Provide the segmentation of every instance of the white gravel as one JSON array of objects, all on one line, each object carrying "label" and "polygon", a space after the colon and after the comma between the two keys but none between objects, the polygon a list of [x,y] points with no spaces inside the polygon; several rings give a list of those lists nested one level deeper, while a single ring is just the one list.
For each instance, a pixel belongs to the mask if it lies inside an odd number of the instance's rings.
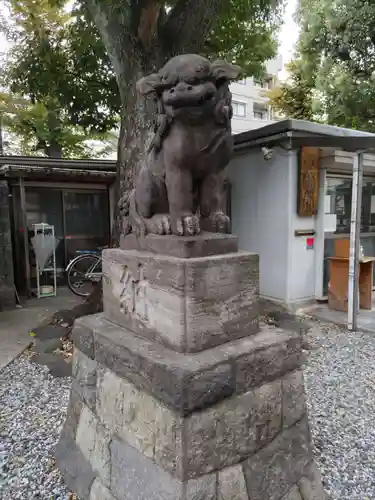
[{"label": "white gravel", "polygon": [[375,500],[375,335],[347,332],[334,326],[318,325],[310,331],[311,344],[316,350],[310,350],[308,364],[305,371],[305,381],[317,463],[322,473],[326,490],[332,500]]},{"label": "white gravel", "polygon": [[[315,324],[308,334],[310,347],[305,374],[311,425],[314,439],[316,459],[323,476],[324,483],[331,500],[375,500],[375,336],[344,331],[334,326]],[[0,373],[0,500],[67,500],[73,498],[64,485],[53,461],[53,450],[66,415],[69,393],[70,379],[55,379],[48,375],[48,370],[44,367],[32,364],[25,355],[15,361]]]},{"label": "white gravel", "polygon": [[34,499],[49,500],[66,500],[72,498],[62,481],[59,473],[55,467],[53,457],[53,449],[57,441],[62,424],[65,419],[70,387],[70,379],[55,379],[50,376],[46,367],[33,364],[29,362],[28,357],[24,355],[16,360],[0,373],[0,500],[30,500]]}]

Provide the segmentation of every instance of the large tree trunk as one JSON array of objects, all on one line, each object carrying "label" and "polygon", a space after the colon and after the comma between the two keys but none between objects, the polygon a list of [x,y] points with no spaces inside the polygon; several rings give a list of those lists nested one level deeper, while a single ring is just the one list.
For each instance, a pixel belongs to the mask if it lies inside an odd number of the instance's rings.
[{"label": "large tree trunk", "polygon": [[154,54],[154,64],[149,60],[149,64],[143,64],[146,54],[139,54],[138,48],[138,57],[134,56],[127,66],[126,77],[119,81],[121,100],[122,106],[120,132],[118,147],[117,174],[115,188],[115,202],[114,227],[112,233],[112,246],[118,246],[121,227],[121,218],[119,206],[120,197],[132,189],[138,172],[145,159],[147,151],[153,136],[156,105],[152,100],[146,99],[136,91],[136,83],[143,76],[153,71],[158,67],[157,60],[164,61],[162,54]]},{"label": "large tree trunk", "polygon": [[3,134],[2,119],[2,115],[0,113],[0,155],[4,155],[4,151]]}]

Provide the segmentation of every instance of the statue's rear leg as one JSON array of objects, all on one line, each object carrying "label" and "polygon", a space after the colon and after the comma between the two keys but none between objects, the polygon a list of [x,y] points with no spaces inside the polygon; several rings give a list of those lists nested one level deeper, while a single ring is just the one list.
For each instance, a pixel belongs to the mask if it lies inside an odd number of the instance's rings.
[{"label": "statue's rear leg", "polygon": [[224,175],[222,171],[221,172],[208,175],[201,183],[199,197],[200,195],[200,202],[201,224],[203,229],[211,232],[228,233],[230,232],[230,218],[222,212],[222,199]]}]

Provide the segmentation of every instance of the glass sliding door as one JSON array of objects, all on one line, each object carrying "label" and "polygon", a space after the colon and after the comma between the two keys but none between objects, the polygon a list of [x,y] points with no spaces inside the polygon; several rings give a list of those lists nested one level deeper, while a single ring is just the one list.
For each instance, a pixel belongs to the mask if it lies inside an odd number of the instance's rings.
[{"label": "glass sliding door", "polygon": [[59,284],[65,284],[65,269],[71,258],[75,256],[77,250],[95,249],[99,246],[105,246],[110,243],[109,200],[107,189],[84,189],[70,188],[45,186],[41,185],[25,185],[26,228],[24,225],[21,210],[21,204],[20,189],[18,185],[12,186],[13,208],[13,235],[15,250],[14,265],[17,290],[22,291],[25,285],[26,270],[24,233],[27,232],[30,271],[32,283],[32,288],[35,287],[35,257],[31,243],[32,233],[32,224],[44,222],[54,226],[56,236],[59,241],[56,251],[56,264],[58,271]]},{"label": "glass sliding door", "polygon": [[[335,214],[337,219],[336,233],[325,233],[324,252],[323,281],[323,294],[328,295],[329,271],[329,257],[334,256],[334,240],[340,239],[350,238],[351,201],[352,191],[352,181],[350,177],[346,176],[327,176],[325,190],[325,213]],[[360,232],[361,230],[360,243],[366,256],[375,256],[375,179],[371,179],[365,177],[363,181],[362,194],[361,223]],[[374,280],[375,278],[375,267],[374,269]]]},{"label": "glass sliding door", "polygon": [[76,255],[77,250],[94,250],[101,246],[105,246],[109,244],[110,229],[109,224],[109,203],[107,190],[95,192],[90,192],[64,191],[64,212],[66,243],[67,263]]}]

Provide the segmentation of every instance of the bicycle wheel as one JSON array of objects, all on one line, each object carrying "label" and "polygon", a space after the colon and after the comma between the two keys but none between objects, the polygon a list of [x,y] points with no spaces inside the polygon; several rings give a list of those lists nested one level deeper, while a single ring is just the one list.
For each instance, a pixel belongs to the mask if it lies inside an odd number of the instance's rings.
[{"label": "bicycle wheel", "polygon": [[84,254],[77,259],[69,270],[67,275],[68,287],[73,293],[79,296],[85,297],[90,295],[95,285],[101,278],[101,257],[93,254]]}]

